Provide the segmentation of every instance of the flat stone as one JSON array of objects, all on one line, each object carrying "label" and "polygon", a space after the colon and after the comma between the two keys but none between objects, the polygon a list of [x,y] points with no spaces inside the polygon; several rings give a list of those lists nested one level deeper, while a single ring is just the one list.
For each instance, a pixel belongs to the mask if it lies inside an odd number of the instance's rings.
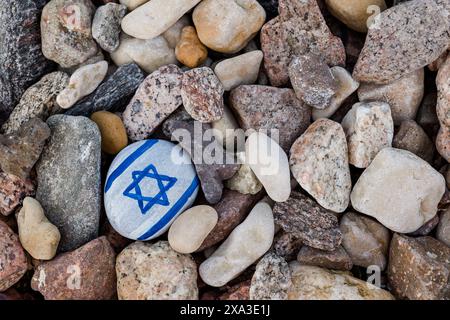
[{"label": "flat stone", "polygon": [[297,256],[297,261],[303,265],[307,265],[316,266],[328,269],[339,270],[351,270],[353,266],[352,261],[349,256],[345,250],[342,246],[337,247],[335,251],[328,251],[317,249],[307,246],[303,246]]},{"label": "flat stone", "polygon": [[124,123],[129,137],[133,140],[142,140],[148,138],[161,123],[182,104],[181,89],[183,74],[180,68],[175,65],[168,65],[160,68],[156,71],[149,75],[139,87],[123,114]]},{"label": "flat stone", "polygon": [[447,209],[440,217],[436,232],[436,238],[445,244],[450,247],[450,209]]},{"label": "flat stone", "polygon": [[218,215],[215,209],[209,206],[201,205],[189,209],[182,213],[174,222],[169,229],[168,240],[171,247],[176,251],[180,253],[193,253],[200,247],[207,236],[213,230],[217,223],[218,219]]},{"label": "flat stone", "polygon": [[137,241],[130,245],[119,254],[116,261],[117,283],[117,291],[119,300],[198,300],[197,274],[197,267],[194,261],[190,255],[185,255],[175,252],[166,241],[160,241],[154,244],[141,242]]},{"label": "flat stone", "polygon": [[56,98],[61,91],[69,84],[69,77],[66,73],[57,71],[57,72],[50,73],[41,78],[38,82],[26,90],[20,100],[19,104],[14,108],[7,121],[3,124],[2,129],[6,134],[11,134],[18,131],[23,124],[29,120],[35,117],[39,118],[45,122],[49,116],[62,112],[62,110],[56,102]]},{"label": "flat stone", "polygon": [[257,131],[264,130],[278,130],[279,134],[279,144],[286,152],[290,148],[293,142],[306,130],[310,123],[311,112],[311,108],[296,98],[294,91],[291,89],[283,89],[266,86],[252,85],[243,85],[231,91],[230,98],[230,106],[234,111],[241,128],[245,130],[252,129]]},{"label": "flat stone", "polygon": [[445,180],[441,174],[434,169],[425,161],[408,151],[391,148],[385,148],[379,152],[370,165],[363,173],[354,187],[351,196],[352,207],[360,212],[375,218],[386,227],[396,232],[407,233],[415,231],[428,221],[434,217],[437,211],[437,206],[445,190]]},{"label": "flat stone", "polygon": [[356,103],[346,115],[341,123],[347,138],[349,153],[349,163],[359,168],[366,168],[381,149],[391,147],[394,134],[394,126],[389,105],[381,102],[370,102],[368,103]]},{"label": "flat stone", "polygon": [[228,189],[237,191],[243,194],[256,194],[262,190],[263,186],[256,176],[248,164],[242,164],[238,172],[229,180],[227,180],[226,185]]},{"label": "flat stone", "polygon": [[206,47],[201,43],[197,35],[196,29],[191,26],[187,26],[182,29],[181,37],[175,48],[175,53],[178,60],[186,66],[190,68],[195,68],[199,66],[205,62],[208,56],[208,52]]},{"label": "flat stone", "polygon": [[248,52],[229,59],[226,59],[220,62],[215,66],[214,71],[224,87],[225,91],[229,91],[241,85],[248,85],[256,83],[259,75],[260,67],[263,57],[263,52],[259,50]]},{"label": "flat stone", "polygon": [[194,119],[203,123],[208,123],[222,119],[224,104],[223,99],[224,89],[220,81],[211,69],[206,67],[189,70],[183,74],[181,94],[184,106],[186,110]]},{"label": "flat stone", "polygon": [[412,238],[397,234],[395,234],[392,240],[390,250],[388,270],[388,277],[394,293],[401,298],[407,298],[413,300],[448,300],[450,297],[450,280],[449,276],[450,270],[450,248],[433,238],[429,237]]},{"label": "flat stone", "polygon": [[424,95],[424,68],[417,69],[418,70],[405,75],[401,78],[387,84],[372,84],[362,83],[358,90],[358,96],[361,101],[371,101],[386,102],[391,108],[392,117],[396,125],[397,125],[406,120],[411,120],[415,119],[419,107]]},{"label": "flat stone", "polygon": [[42,47],[42,52],[47,59],[54,61],[64,68],[69,68],[82,63],[96,54],[98,50],[97,44],[92,37],[91,28],[91,24],[95,11],[95,7],[90,0],[75,0],[68,2],[64,0],[51,0],[44,8],[42,12],[41,23]]},{"label": "flat stone", "polygon": [[32,198],[28,197],[23,200],[23,206],[18,215],[17,219],[20,241],[25,250],[35,259],[42,260],[50,260],[55,256],[60,239],[60,233],[56,226],[50,223],[45,216],[43,209],[38,201]]},{"label": "flat stone", "polygon": [[40,292],[46,300],[103,300],[112,299],[116,293],[115,256],[114,250],[105,237],[100,237],[73,251],[59,255],[54,259],[50,261],[44,262],[36,268],[31,282],[32,289]]},{"label": "flat stone", "polygon": [[378,16],[377,21],[369,29],[365,45],[360,55],[353,73],[354,78],[359,81],[381,84],[389,83],[425,66],[434,61],[447,49],[450,38],[448,16],[448,6],[445,1],[437,0],[414,0],[399,4],[384,11]]},{"label": "flat stone", "polygon": [[114,3],[107,3],[107,5],[101,6],[97,9],[92,22],[92,33],[93,37],[103,50],[111,53],[115,51],[118,47],[120,43],[120,38],[121,24],[122,18],[126,15],[127,11],[127,7],[125,5],[121,5]]},{"label": "flat stone", "polygon": [[390,232],[381,224],[370,218],[353,212],[347,212],[342,218],[340,224],[340,229],[343,235],[342,244],[354,265],[360,266],[366,268],[373,265],[379,266],[382,271],[387,267],[387,258],[390,240]]},{"label": "flat stone", "polygon": [[319,267],[302,265],[297,262],[293,262],[289,264],[292,276],[292,285],[288,293],[288,300],[394,300],[394,298],[390,293],[371,284],[356,278],[346,273],[337,273]]},{"label": "flat stone", "polygon": [[312,124],[301,137],[298,138],[292,146],[290,153],[290,162],[292,174],[299,183],[301,187],[314,197],[319,204],[325,208],[337,212],[343,212],[348,206],[351,187],[350,171],[348,161],[347,143],[344,132],[340,124],[327,119],[319,119]]},{"label": "flat stone", "polygon": [[304,244],[317,249],[332,251],[336,249],[341,243],[342,237],[335,214],[323,208],[309,198],[299,192],[293,191],[290,198],[286,202],[276,203],[273,210],[275,218],[275,222],[287,233],[292,233],[296,238],[301,240]]},{"label": "flat stone", "polygon": [[394,148],[407,150],[415,154],[426,161],[430,163],[433,157],[434,151],[433,143],[425,132],[415,121],[411,120],[407,120],[402,122],[398,131],[395,135],[392,144]]},{"label": "flat stone", "polygon": [[200,0],[153,0],[145,3],[134,10],[124,17],[121,24],[123,31],[134,38],[143,39],[152,39],[160,35],[168,29],[180,19],[187,12],[200,2]]},{"label": "flat stone", "polygon": [[202,43],[212,50],[224,53],[236,53],[245,47],[252,38],[256,35],[263,25],[266,18],[266,14],[263,8],[256,0],[203,0],[195,9],[192,17],[200,39]]},{"label": "flat stone", "polygon": [[38,184],[36,198],[41,204],[48,219],[58,228],[61,233],[60,251],[69,251],[75,249],[97,237],[99,227],[101,199],[100,190],[101,180],[100,173],[101,151],[101,138],[100,133],[95,123],[84,117],[77,117],[62,115],[54,115],[48,119],[47,123],[51,130],[52,134],[50,139],[46,146],[36,167]]},{"label": "flat stone", "polygon": [[255,272],[251,280],[251,284],[249,292],[251,300],[287,300],[287,292],[291,284],[291,276],[289,267],[287,262],[281,257],[272,252],[269,252],[257,263]]},{"label": "flat stone", "polygon": [[14,175],[10,174],[0,171],[0,212],[3,216],[7,216],[14,212],[16,208],[20,205],[23,199],[27,196],[33,196],[35,193],[35,185],[30,179],[24,180]]},{"label": "flat stone", "polygon": [[233,231],[219,248],[206,260],[199,266],[199,273],[203,281],[211,286],[218,287],[223,286],[236,277],[269,250],[272,244],[274,233],[274,223],[272,210],[268,204],[259,202],[252,210],[246,219],[237,227]]},{"label": "flat stone", "polygon": [[26,272],[28,267],[26,255],[20,243],[19,238],[4,222],[0,221],[0,292],[5,291],[19,281]]},{"label": "flat stone", "polygon": [[107,153],[113,155],[118,153],[128,145],[128,139],[125,127],[123,123],[121,118],[117,115],[113,113],[106,111],[100,111],[92,114],[91,119],[93,121],[96,123],[100,131],[102,140],[102,150]]}]

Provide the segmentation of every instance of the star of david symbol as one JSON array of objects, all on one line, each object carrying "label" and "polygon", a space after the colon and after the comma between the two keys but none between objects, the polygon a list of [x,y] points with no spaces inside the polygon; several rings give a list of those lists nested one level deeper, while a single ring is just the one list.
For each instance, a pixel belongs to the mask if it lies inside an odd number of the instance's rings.
[{"label": "star of david symbol", "polygon": [[[137,200],[140,209],[142,214],[145,215],[153,206],[157,204],[163,206],[169,206],[170,204],[166,192],[170,190],[173,187],[177,180],[176,178],[164,175],[160,175],[157,171],[154,165],[150,165],[141,171],[132,171],[132,180],[133,180],[123,193],[123,195],[132,199]],[[145,178],[156,179],[159,190],[159,192],[155,197],[147,196],[143,195],[140,184]]]}]

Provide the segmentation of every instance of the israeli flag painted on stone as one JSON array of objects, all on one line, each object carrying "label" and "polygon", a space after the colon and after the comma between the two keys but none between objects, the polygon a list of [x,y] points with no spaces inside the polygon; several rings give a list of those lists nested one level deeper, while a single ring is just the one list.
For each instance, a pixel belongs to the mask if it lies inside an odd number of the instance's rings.
[{"label": "israeli flag painted on stone", "polygon": [[182,151],[181,147],[165,140],[145,140],[132,144],[119,153],[112,163],[107,176],[104,193],[105,208],[109,220],[113,228],[123,236],[135,240],[150,240],[165,232],[176,217],[192,205],[197,195],[199,188],[199,181],[194,167],[188,155]]}]

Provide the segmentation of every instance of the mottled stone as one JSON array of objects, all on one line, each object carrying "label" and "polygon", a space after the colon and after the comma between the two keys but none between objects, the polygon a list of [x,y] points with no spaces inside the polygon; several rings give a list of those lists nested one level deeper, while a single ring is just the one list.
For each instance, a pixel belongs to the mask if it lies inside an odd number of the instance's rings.
[{"label": "mottled stone", "polygon": [[430,237],[410,238],[406,236],[395,234],[392,240],[390,250],[388,270],[388,277],[394,293],[401,298],[407,298],[413,300],[437,300],[442,299],[446,300],[450,299],[450,248],[435,239]]},{"label": "mottled stone", "polygon": [[19,1],[1,0],[0,5],[0,117],[0,122],[8,117],[8,116],[19,101],[26,89],[44,75],[51,67],[50,62],[44,58],[41,48],[41,35],[39,26],[41,11],[47,1],[43,0],[23,0]]},{"label": "mottled stone", "polygon": [[132,95],[143,81],[145,77],[143,71],[135,63],[132,63],[121,66],[100,85],[94,92],[77,103],[69,110],[64,114],[76,116],[90,116],[92,113],[103,110],[112,112],[123,106],[123,104],[128,102],[128,98]]},{"label": "mottled stone", "polygon": [[409,151],[391,148],[385,148],[379,152],[370,165],[363,173],[354,187],[351,196],[352,207],[360,212],[375,218],[386,227],[396,232],[405,233],[416,231],[420,227],[434,217],[437,211],[437,206],[445,190],[445,180],[441,174],[434,169],[426,162]]},{"label": "mottled stone", "polygon": [[324,109],[329,106],[333,97],[337,91],[338,85],[328,65],[323,61],[321,57],[313,54],[294,57],[289,65],[289,75],[292,86],[296,94],[297,98],[303,100],[308,105],[317,109]]},{"label": "mottled stone", "polygon": [[415,121],[411,120],[407,120],[402,122],[398,131],[395,135],[393,140],[392,145],[395,148],[407,150],[415,154],[423,159],[428,162],[431,162],[433,157],[434,151],[433,143],[425,132]]},{"label": "mottled stone", "polygon": [[7,216],[14,212],[17,206],[19,206],[25,197],[34,195],[35,191],[34,183],[30,180],[24,180],[14,175],[3,172],[0,171],[0,212],[2,215]]},{"label": "mottled stone", "polygon": [[117,287],[118,298],[121,300],[198,300],[197,275],[197,267],[190,255],[185,255],[175,252],[166,241],[160,241],[154,244],[141,242],[135,242],[123,250],[118,256],[116,261]]},{"label": "mottled stone", "polygon": [[319,119],[311,125],[301,137],[296,140],[291,149],[290,154],[290,162],[292,174],[299,183],[301,187],[314,197],[320,205],[327,209],[337,212],[343,212],[348,206],[351,187],[350,171],[348,161],[347,143],[344,132],[340,124],[327,119]]},{"label": "mottled stone", "polygon": [[201,43],[197,35],[195,28],[191,26],[185,26],[182,30],[180,41],[176,44],[175,52],[177,59],[186,66],[190,68],[195,68],[204,63],[208,56],[208,52],[206,47]]},{"label": "mottled stone", "polygon": [[37,165],[38,186],[36,198],[43,207],[48,219],[61,231],[60,251],[68,251],[74,249],[97,237],[99,226],[101,198],[100,193],[100,182],[101,138],[97,125],[87,118],[62,115],[54,115],[48,119],[47,123],[51,129],[52,135]]},{"label": "mottled stone", "polygon": [[437,228],[436,234],[436,238],[445,244],[449,247],[450,247],[450,208],[448,208],[445,212],[441,214]]},{"label": "mottled stone", "polygon": [[194,119],[203,123],[208,123],[222,119],[224,106],[223,98],[224,90],[223,86],[212,70],[206,67],[189,70],[183,74],[181,95],[185,109]]},{"label": "mottled stone", "polygon": [[441,0],[414,0],[405,2],[385,10],[377,17],[377,21],[370,26],[365,45],[354,70],[353,76],[357,81],[382,84],[394,81],[414,71],[424,67],[435,60],[447,49],[450,38],[448,16],[448,4]]},{"label": "mottled stone", "polygon": [[148,138],[161,123],[182,104],[181,89],[183,74],[179,67],[175,65],[168,65],[160,68],[156,71],[149,75],[139,87],[123,114],[124,123],[129,137],[133,140],[142,140]]},{"label": "mottled stone", "polygon": [[303,265],[307,265],[316,266],[328,269],[339,270],[351,270],[353,266],[352,261],[347,253],[344,248],[340,246],[333,251],[326,251],[318,249],[313,248],[308,246],[303,246],[297,256],[297,261]]},{"label": "mottled stone", "polygon": [[111,245],[105,237],[100,237],[73,251],[59,255],[54,259],[48,262],[44,262],[37,267],[31,281],[31,287],[42,294],[46,300],[101,300],[112,299],[116,292],[116,277],[114,268],[115,264],[115,254]]},{"label": "mottled stone", "polygon": [[46,123],[38,118],[33,118],[22,125],[17,133],[10,135],[0,135],[0,166],[3,172],[15,175],[22,179],[28,179],[30,172],[39,158],[46,142],[50,135],[50,130]]},{"label": "mottled stone", "polygon": [[303,244],[302,240],[297,236],[295,234],[286,232],[282,230],[277,233],[274,239],[274,243],[273,248],[274,252],[281,257],[283,257],[287,262],[294,260]]},{"label": "mottled stone", "polygon": [[450,128],[448,127],[441,127],[436,138],[436,148],[439,153],[447,162],[450,161]]},{"label": "mottled stone", "polygon": [[293,191],[290,198],[286,202],[280,203],[276,203],[273,209],[276,223],[281,226],[284,231],[291,233],[305,244],[311,247],[323,250],[332,251],[336,249],[341,244],[342,236],[338,224],[338,220],[333,213],[323,208],[311,199],[300,193]]},{"label": "mottled stone", "polygon": [[354,264],[366,268],[372,265],[378,265],[382,271],[387,267],[387,260],[390,238],[390,232],[383,225],[368,217],[352,212],[347,212],[342,218],[340,224],[340,229],[343,235],[342,244]]},{"label": "mottled stone", "polygon": [[226,185],[228,189],[237,191],[243,194],[256,194],[261,191],[263,187],[261,183],[255,175],[248,164],[242,164],[238,172],[229,180],[227,180]]},{"label": "mottled stone", "polygon": [[287,262],[281,257],[272,252],[268,252],[256,265],[256,269],[251,281],[250,292],[250,300],[287,300],[287,292],[291,284],[291,276],[289,267]]},{"label": "mottled stone", "polygon": [[27,270],[27,259],[24,251],[20,243],[19,238],[4,222],[0,221],[0,292],[3,292],[20,280]]},{"label": "mottled stone", "polygon": [[238,121],[242,129],[246,130],[250,129],[261,130],[279,130],[279,144],[285,151],[289,149],[293,142],[306,130],[310,123],[311,112],[311,108],[297,99],[292,89],[284,89],[265,86],[253,85],[243,85],[231,91],[230,98],[230,106],[235,112]]},{"label": "mottled stone", "polygon": [[356,103],[346,115],[342,121],[342,126],[347,138],[349,154],[349,163],[359,168],[366,168],[381,149],[391,147],[394,134],[394,126],[389,105],[381,102],[370,102],[368,103]]},{"label": "mottled stone", "polygon": [[97,53],[98,49],[97,45],[92,37],[91,28],[91,24],[95,11],[95,7],[90,0],[51,0],[44,8],[42,12],[41,23],[42,47],[42,51],[46,58],[54,61],[64,68],[69,68],[82,63]]},{"label": "mottled stone", "polygon": [[114,52],[118,47],[120,43],[120,35],[121,27],[120,27],[122,19],[127,13],[127,8],[125,5],[121,5],[114,3],[110,3],[99,7],[96,12],[92,24],[92,34],[94,39],[95,39],[102,49],[108,52]]},{"label": "mottled stone", "polygon": [[21,98],[19,104],[14,109],[6,122],[3,124],[2,129],[5,133],[10,134],[18,131],[23,124],[34,117],[40,118],[41,120],[46,121],[48,117],[62,111],[56,102],[56,97],[67,85],[69,81],[69,78],[67,74],[63,72],[53,72],[42,77],[41,80],[26,90]]},{"label": "mottled stone", "polygon": [[250,280],[247,280],[231,287],[232,288],[228,289],[226,293],[218,297],[218,300],[226,300],[224,301],[236,300],[238,301],[249,300]]},{"label": "mottled stone", "polygon": [[449,163],[450,159],[450,92],[450,57],[448,57],[445,62],[439,70],[436,80],[436,83],[438,91],[436,111],[441,127],[437,138],[436,145],[439,152]]},{"label": "mottled stone", "polygon": [[93,121],[96,123],[100,131],[102,140],[101,142],[103,151],[109,154],[114,155],[118,153],[128,145],[128,139],[126,130],[121,118],[117,115],[113,113],[105,111],[100,111],[92,114],[91,119]]},{"label": "mottled stone", "polygon": [[362,83],[358,90],[358,96],[361,101],[371,101],[386,102],[391,108],[392,117],[396,125],[399,125],[402,121],[415,119],[419,107],[424,95],[424,69],[421,68],[416,71],[407,74],[401,78],[387,84]]}]

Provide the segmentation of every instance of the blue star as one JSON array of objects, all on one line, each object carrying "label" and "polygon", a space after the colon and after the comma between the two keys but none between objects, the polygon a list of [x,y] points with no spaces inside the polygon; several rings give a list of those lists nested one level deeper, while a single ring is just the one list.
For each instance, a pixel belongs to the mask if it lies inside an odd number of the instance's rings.
[{"label": "blue star", "polygon": [[[163,175],[159,175],[154,165],[150,165],[142,171],[132,171],[132,177],[133,181],[132,182],[123,193],[124,196],[131,198],[138,201],[138,204],[142,214],[146,214],[153,206],[157,204],[163,206],[169,206],[170,204],[166,192],[170,190],[175,184],[177,180],[176,178]],[[158,184],[159,192],[156,196],[152,197],[143,195],[141,188],[139,184],[144,178],[151,178],[156,180]]]}]

